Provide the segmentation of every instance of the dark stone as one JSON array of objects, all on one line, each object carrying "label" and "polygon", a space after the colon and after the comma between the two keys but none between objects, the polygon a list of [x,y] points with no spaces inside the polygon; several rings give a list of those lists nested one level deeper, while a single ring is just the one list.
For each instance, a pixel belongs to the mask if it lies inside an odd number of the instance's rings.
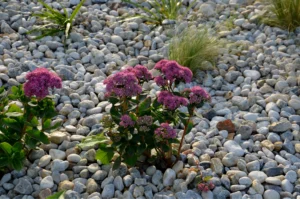
[{"label": "dark stone", "polygon": [[278,193],[282,192],[282,188],[280,186],[272,185],[265,185],[265,190],[271,190],[269,189],[277,191]]},{"label": "dark stone", "polygon": [[290,141],[287,139],[286,138],[283,144],[283,149],[287,151],[288,153],[295,154],[295,150],[294,146],[291,141]]},{"label": "dark stone", "polygon": [[283,168],[278,167],[274,167],[272,168],[268,168],[264,170],[264,171],[268,177],[271,177],[281,175],[283,174]]},{"label": "dark stone", "polygon": [[216,116],[216,111],[212,109],[208,111],[206,111],[203,115],[203,117],[209,120],[209,121],[214,117]]},{"label": "dark stone", "polygon": [[206,169],[210,168],[211,164],[209,161],[202,161],[202,163],[201,161],[199,165],[203,167],[205,169]]}]

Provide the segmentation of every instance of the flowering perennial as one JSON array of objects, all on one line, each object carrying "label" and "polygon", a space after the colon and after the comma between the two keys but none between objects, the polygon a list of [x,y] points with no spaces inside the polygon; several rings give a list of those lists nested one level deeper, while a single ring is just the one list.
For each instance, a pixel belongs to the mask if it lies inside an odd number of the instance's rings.
[{"label": "flowering perennial", "polygon": [[159,77],[159,76],[154,79],[157,84],[161,86],[165,86],[169,80],[170,85],[176,81],[183,81],[186,83],[190,83],[192,79],[192,71],[188,68],[180,65],[175,61],[161,60],[156,64],[154,68],[158,70],[162,73],[162,76]]},{"label": "flowering perennial", "polygon": [[152,79],[153,78],[152,75],[145,66],[139,65],[138,65],[133,68],[134,67],[130,67],[124,70],[124,71],[129,72],[135,73],[133,74],[141,81],[148,81]]},{"label": "flowering perennial", "polygon": [[108,95],[112,95],[113,94],[119,97],[130,97],[135,96],[141,93],[142,91],[142,87],[138,84],[139,82],[137,78],[134,73],[125,70],[117,73],[107,78],[103,83],[106,84],[106,89],[108,93]]},{"label": "flowering perennial", "polygon": [[48,69],[44,68],[38,68],[33,71],[28,73],[27,72],[26,78],[27,82],[24,85],[24,92],[27,97],[35,96],[39,99],[42,99],[49,95],[49,88],[60,88],[62,87],[62,83],[61,78],[54,73],[50,72]]},{"label": "flowering perennial", "polygon": [[153,120],[152,116],[150,116],[144,115],[146,116],[142,116],[137,119],[137,123],[139,126],[139,131],[143,132],[147,132],[151,130],[150,129],[149,127],[153,124]]},{"label": "flowering perennial", "polygon": [[176,136],[176,131],[167,123],[161,123],[160,127],[157,128],[154,133],[155,133],[157,137],[166,139],[175,138]]},{"label": "flowering perennial", "polygon": [[129,115],[123,115],[121,118],[121,120],[119,124],[121,126],[125,128],[129,127],[133,127],[135,123],[131,118]]},{"label": "flowering perennial", "polygon": [[187,106],[188,104],[188,100],[186,98],[174,95],[170,92],[168,91],[161,91],[158,95],[158,102],[164,105],[167,109],[172,110],[174,110],[181,106]]},{"label": "flowering perennial", "polygon": [[189,93],[188,94],[190,104],[199,104],[203,102],[204,101],[208,101],[210,100],[210,96],[208,92],[199,86],[195,86],[190,89],[185,89],[185,92]]}]

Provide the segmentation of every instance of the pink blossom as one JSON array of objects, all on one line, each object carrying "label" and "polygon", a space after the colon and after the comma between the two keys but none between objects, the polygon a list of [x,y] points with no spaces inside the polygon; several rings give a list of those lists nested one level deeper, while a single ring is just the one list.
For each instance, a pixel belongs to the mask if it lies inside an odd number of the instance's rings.
[{"label": "pink blossom", "polygon": [[133,68],[134,67],[130,67],[124,70],[125,71],[134,73],[137,78],[141,81],[148,81],[152,79],[153,78],[152,75],[146,67],[141,65],[138,65]]},{"label": "pink blossom", "polygon": [[175,82],[183,81],[186,83],[187,83],[191,82],[192,78],[192,72],[189,68],[179,65],[176,61],[162,60],[156,64],[154,68],[160,71],[161,73],[161,78],[155,78],[156,83],[159,85],[165,86],[164,85],[167,80],[171,84]]},{"label": "pink blossom", "polygon": [[54,73],[45,68],[38,68],[33,71],[26,74],[26,81],[24,85],[24,92],[27,97],[35,96],[39,99],[42,99],[48,95],[49,95],[49,88],[53,89],[56,88],[60,88],[62,87],[62,83],[61,78]]},{"label": "pink blossom", "polygon": [[176,131],[167,123],[163,123],[160,125],[161,126],[157,128],[154,133],[155,133],[157,137],[166,139],[175,138],[176,136]]},{"label": "pink blossom", "polygon": [[133,127],[135,123],[131,118],[129,115],[123,115],[121,118],[121,123],[120,121],[119,125],[125,128],[129,127]]},{"label": "pink blossom", "polygon": [[157,99],[159,103],[163,104],[166,108],[170,110],[174,110],[181,106],[187,106],[188,104],[188,100],[186,98],[174,95],[171,92],[167,91],[162,91],[158,94],[158,98]]},{"label": "pink blossom", "polygon": [[195,86],[190,89],[185,89],[185,92],[189,93],[188,94],[188,96],[190,104],[199,104],[205,101],[209,101],[211,97],[210,96],[208,92],[199,86]]},{"label": "pink blossom", "polygon": [[110,95],[113,94],[119,97],[130,97],[135,96],[141,93],[142,92],[142,88],[139,84],[139,82],[137,78],[134,73],[127,71],[121,71],[105,79],[103,83],[106,84],[106,89],[108,93],[106,94]]}]

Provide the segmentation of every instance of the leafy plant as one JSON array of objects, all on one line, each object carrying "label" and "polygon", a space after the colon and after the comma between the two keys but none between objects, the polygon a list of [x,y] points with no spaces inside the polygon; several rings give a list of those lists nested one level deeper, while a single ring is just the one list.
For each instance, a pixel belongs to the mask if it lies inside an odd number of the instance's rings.
[{"label": "leafy plant", "polygon": [[[13,86],[8,93],[2,86],[0,89],[0,169],[3,171],[9,169],[14,169],[18,170],[22,169],[24,160],[29,152],[37,146],[41,142],[46,144],[49,143],[48,136],[44,133],[56,128],[61,124],[58,123],[54,125],[51,124],[51,118],[57,115],[54,104],[53,99],[49,96],[41,98],[38,98],[34,96],[26,96],[26,91],[28,94],[28,90],[23,91],[23,85],[18,86]],[[36,81],[43,83],[40,78]],[[44,89],[40,84],[39,88]],[[30,86],[30,81],[26,84]]]},{"label": "leafy plant", "polygon": [[64,11],[63,15],[60,11],[54,9],[47,4],[42,0],[38,0],[38,2],[42,4],[46,9],[46,10],[39,13],[35,13],[31,16],[35,16],[42,20],[46,21],[47,24],[31,30],[26,34],[30,34],[34,32],[39,32],[42,34],[34,39],[40,39],[47,36],[51,36],[56,35],[62,32],[64,32],[65,38],[68,38],[73,26],[73,22],[75,18],[81,7],[85,1],[86,0],[81,0],[81,2],[77,5],[75,9],[69,17],[69,14],[68,14],[66,9],[64,7]]},{"label": "leafy plant", "polygon": [[281,28],[286,29],[289,31],[293,31],[298,27],[300,26],[300,0],[267,0],[268,5],[270,5],[265,7],[267,8],[265,12],[261,17],[262,22],[267,24],[271,26],[276,26]]},{"label": "leafy plant", "polygon": [[[123,2],[131,4],[136,7],[141,9],[144,13],[145,14],[137,14],[134,16],[126,16],[128,21],[137,18],[141,18],[147,21],[152,24],[158,25],[162,25],[163,20],[168,19],[174,20],[178,19],[178,18],[180,14],[180,9],[182,8],[183,0],[159,0],[147,1],[153,9],[149,9],[142,5],[138,3],[136,3],[131,0],[123,0]],[[196,1],[197,0],[194,0],[189,6],[183,15],[184,17],[190,9],[195,5]]]},{"label": "leafy plant", "polygon": [[46,198],[47,199],[64,199],[65,197],[64,198],[65,191],[62,191],[58,192]]},{"label": "leafy plant", "polygon": [[214,65],[216,58],[219,53],[219,46],[218,41],[216,38],[209,36],[207,30],[201,30],[194,28],[188,28],[178,35],[173,38],[172,39],[169,46],[168,57],[171,60],[175,60],[180,64],[189,68],[194,72],[199,69],[201,70],[208,69],[205,64],[208,62],[213,65]]},{"label": "leafy plant", "polygon": [[[155,68],[162,73],[154,79],[157,85],[161,87],[161,92],[155,97],[150,97],[149,92],[141,90],[143,83],[153,80],[152,76],[146,67],[140,65],[133,68],[128,68],[109,77],[104,81],[109,99],[112,105],[109,115],[105,116],[102,120],[102,125],[104,129],[103,133],[86,138],[79,146],[81,148],[97,146],[96,159],[100,160],[103,164],[108,164],[112,160],[116,153],[118,153],[112,169],[118,168],[122,161],[131,166],[136,165],[140,156],[145,156],[149,162],[164,168],[169,167],[175,162],[171,160],[172,155],[179,156],[183,142],[184,136],[191,131],[193,125],[191,118],[194,114],[194,109],[201,106],[211,98],[205,90],[198,86],[179,92],[174,91],[177,85],[181,82],[189,83],[192,78],[192,73],[188,68],[181,66],[175,61],[162,60],[156,64]],[[180,142],[176,137],[176,130],[173,128],[181,123],[184,125],[184,132]],[[188,113],[181,112],[178,108],[182,106],[188,106]],[[174,150],[174,144],[179,144],[177,150]]]}]

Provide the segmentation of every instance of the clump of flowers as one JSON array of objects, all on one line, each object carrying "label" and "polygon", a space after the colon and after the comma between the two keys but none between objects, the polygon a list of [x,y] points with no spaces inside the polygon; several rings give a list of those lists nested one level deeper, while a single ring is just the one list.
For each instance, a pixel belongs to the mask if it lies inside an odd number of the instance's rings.
[{"label": "clump of flowers", "polygon": [[[104,129],[103,134],[99,134],[95,140],[89,138],[85,139],[81,146],[100,144],[97,153],[98,159],[104,164],[108,164],[113,157],[115,152],[119,153],[119,157],[115,159],[114,168],[118,168],[122,161],[130,166],[134,166],[141,154],[150,162],[155,161],[160,168],[165,168],[170,167],[176,162],[172,156],[176,156],[178,161],[180,157],[180,153],[185,135],[190,132],[193,126],[192,118],[194,114],[194,108],[199,107],[206,101],[210,99],[209,95],[205,90],[198,86],[186,90],[182,92],[174,92],[179,83],[189,83],[192,79],[192,73],[190,69],[180,65],[176,61],[162,60],[155,65],[154,70],[158,70],[159,75],[153,78],[149,70],[144,66],[129,67],[107,78],[104,82],[108,95],[108,99],[112,104],[110,111],[111,118],[113,123],[109,125],[103,124]],[[153,80],[161,88],[157,95],[153,97],[152,93],[142,88],[142,83]],[[180,140],[176,139],[177,135],[176,130],[172,127],[184,124],[184,131]],[[184,113],[178,110],[181,106],[185,106],[189,109],[188,113]],[[175,144],[179,144],[178,148],[174,148]]]},{"label": "clump of flowers", "polygon": [[191,104],[198,104],[203,102],[208,101],[210,100],[210,96],[208,92],[199,86],[195,86],[189,89],[185,89],[184,92],[187,93],[187,96],[189,100],[190,105]]},{"label": "clump of flowers", "polygon": [[134,74],[139,80],[140,81],[149,81],[153,78],[152,75],[145,66],[139,65],[138,65],[133,68],[134,67],[130,67],[126,69],[125,70],[125,71],[134,73]]},{"label": "clump of flowers", "polygon": [[28,73],[27,72],[26,78],[27,82],[24,85],[24,91],[26,96],[28,97],[35,96],[39,99],[42,99],[48,95],[49,95],[49,88],[53,89],[56,88],[60,88],[62,87],[62,83],[61,78],[56,75],[56,74],[49,71],[48,69],[44,68],[38,68],[33,71]]},{"label": "clump of flowers", "polygon": [[143,88],[139,85],[139,81],[135,74],[129,71],[121,71],[103,81],[106,86],[107,95],[114,95],[118,97],[132,97],[137,95],[141,93]]},{"label": "clump of flowers", "polygon": [[168,139],[172,138],[171,139],[176,137],[176,131],[167,123],[163,123],[154,131],[156,132],[154,132],[157,137],[161,139],[161,138],[164,139]]},{"label": "clump of flowers", "polygon": [[167,84],[171,85],[175,82],[179,82],[182,81],[185,83],[190,83],[192,79],[192,72],[189,68],[181,66],[175,61],[162,60],[158,62],[154,68],[155,69],[160,71],[161,72],[161,76],[159,76],[154,79],[158,85],[162,86],[166,86]]},{"label": "clump of flowers", "polygon": [[123,115],[121,118],[120,126],[124,127],[125,128],[129,127],[133,127],[135,123],[131,118],[129,115]]},{"label": "clump of flowers", "polygon": [[188,102],[188,100],[187,99],[183,97],[177,96],[168,91],[161,91],[158,95],[158,102],[164,105],[167,109],[172,110],[174,110],[181,106],[187,106]]}]

